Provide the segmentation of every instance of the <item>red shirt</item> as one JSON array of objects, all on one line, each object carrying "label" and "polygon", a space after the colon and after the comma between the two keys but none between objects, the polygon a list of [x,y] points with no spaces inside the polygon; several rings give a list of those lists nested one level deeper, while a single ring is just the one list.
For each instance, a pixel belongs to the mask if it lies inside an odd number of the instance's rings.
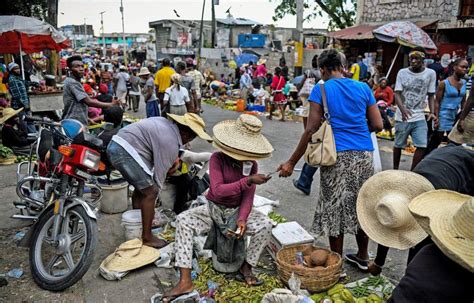
[{"label": "red shirt", "polygon": [[[282,76],[278,77],[276,74],[273,78],[271,86],[271,88],[273,92],[274,102],[285,101],[286,99],[285,95],[281,92],[284,87],[285,87],[286,83],[285,78]],[[279,91],[277,92],[274,91]]]},{"label": "red shirt", "polygon": [[375,91],[374,94],[376,101],[382,100],[386,102],[389,107],[393,102],[394,98],[394,93],[391,87],[390,86],[386,86],[385,88],[378,87]]},{"label": "red shirt", "polygon": [[[207,195],[207,199],[217,204],[226,206],[230,208],[241,206],[240,207],[238,220],[246,221],[252,208],[256,188],[256,184],[248,185],[247,182],[248,178],[242,174],[242,166],[241,162],[233,159],[221,152],[216,152],[212,154],[209,163],[210,188]],[[256,162],[252,160],[253,164],[250,175],[256,174],[258,170],[258,166]]]}]

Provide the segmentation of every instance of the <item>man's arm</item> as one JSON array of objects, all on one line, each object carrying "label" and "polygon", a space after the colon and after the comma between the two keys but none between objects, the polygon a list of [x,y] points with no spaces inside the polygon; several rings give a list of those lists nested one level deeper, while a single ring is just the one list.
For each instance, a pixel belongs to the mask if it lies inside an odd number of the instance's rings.
[{"label": "man's arm", "polygon": [[95,99],[91,99],[90,97],[86,97],[80,101],[91,107],[93,107],[105,109],[110,108],[116,105],[119,105],[120,103],[121,102],[117,99],[113,99],[111,103],[101,102]]},{"label": "man's arm", "polygon": [[462,133],[463,131],[464,133],[464,121],[465,119],[471,111],[474,105],[474,86],[472,86],[469,95],[469,97],[466,103],[462,109],[457,126],[458,131]]},{"label": "man's arm", "polygon": [[403,103],[401,93],[400,91],[395,91],[394,97],[395,103],[399,109],[402,115],[402,120],[404,121],[408,120],[411,116],[411,112],[408,110],[406,108]]}]

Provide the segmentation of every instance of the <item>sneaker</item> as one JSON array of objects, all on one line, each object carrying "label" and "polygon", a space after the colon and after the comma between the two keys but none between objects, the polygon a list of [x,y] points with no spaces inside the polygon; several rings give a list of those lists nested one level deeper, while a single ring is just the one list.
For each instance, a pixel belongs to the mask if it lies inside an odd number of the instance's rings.
[{"label": "sneaker", "polygon": [[367,271],[368,269],[368,262],[367,260],[363,260],[357,257],[356,254],[346,254],[345,257],[346,260],[354,265],[356,265],[359,269],[363,271]]},{"label": "sneaker", "polygon": [[293,182],[294,187],[299,190],[303,193],[308,196],[310,195],[310,191],[307,191],[298,185],[298,180],[296,179],[294,179]]}]

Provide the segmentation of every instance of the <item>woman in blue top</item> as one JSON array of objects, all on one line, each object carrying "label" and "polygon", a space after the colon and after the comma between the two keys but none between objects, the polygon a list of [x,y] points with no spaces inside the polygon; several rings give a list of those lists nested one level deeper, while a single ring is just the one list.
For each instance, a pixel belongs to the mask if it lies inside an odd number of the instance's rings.
[{"label": "woman in blue top", "polygon": [[449,133],[452,129],[455,123],[456,116],[460,108],[464,106],[466,98],[466,81],[464,77],[468,69],[468,61],[462,58],[458,58],[452,64],[452,75],[439,83],[436,94],[435,111],[436,115],[438,118],[438,124],[434,126],[436,130],[431,137],[427,150],[428,153],[437,148],[441,142],[445,132]]},{"label": "woman in blue top", "polygon": [[[320,179],[321,187],[312,229],[317,234],[326,234],[329,238],[330,246],[332,250],[342,255],[344,233],[355,234],[358,246],[358,254],[346,255],[346,260],[356,264],[361,270],[367,270],[368,252],[367,253],[368,238],[359,226],[356,213],[356,203],[359,190],[362,185],[374,172],[372,155],[373,149],[370,132],[383,130],[383,123],[376,102],[369,87],[364,83],[345,78],[342,73],[343,69],[344,55],[333,49],[324,51],[319,57],[318,61],[327,97],[328,110],[335,140],[337,155],[337,163],[332,166],[321,167]],[[309,98],[310,104],[310,111],[306,128],[296,149],[288,161],[279,166],[280,177],[286,177],[291,175],[295,165],[304,154],[306,147],[312,136],[320,127],[324,111],[322,105],[320,85],[315,85]]]}]

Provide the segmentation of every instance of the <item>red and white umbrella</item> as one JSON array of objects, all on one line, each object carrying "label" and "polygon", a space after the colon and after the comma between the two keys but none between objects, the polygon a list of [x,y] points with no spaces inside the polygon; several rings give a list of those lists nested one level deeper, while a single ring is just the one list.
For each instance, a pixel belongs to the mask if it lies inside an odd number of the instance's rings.
[{"label": "red and white umbrella", "polygon": [[12,15],[14,16],[0,16],[0,53],[5,53],[20,54],[21,61],[22,59],[21,53],[31,53],[43,51],[45,49],[50,49],[58,51],[69,46],[70,42],[65,36],[51,25],[43,21],[34,18]]}]

